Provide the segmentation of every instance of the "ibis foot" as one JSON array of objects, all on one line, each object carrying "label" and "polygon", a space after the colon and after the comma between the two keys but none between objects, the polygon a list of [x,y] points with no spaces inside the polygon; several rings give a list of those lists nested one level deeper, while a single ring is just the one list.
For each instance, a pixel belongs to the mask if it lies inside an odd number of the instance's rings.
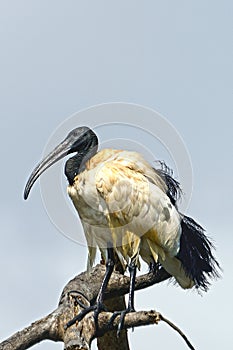
[{"label": "ibis foot", "polygon": [[113,325],[113,323],[116,318],[116,317],[120,315],[120,317],[117,330],[117,336],[119,337],[121,331],[123,330],[124,326],[124,322],[126,314],[133,312],[135,312],[135,309],[133,308],[127,308],[127,309],[120,311],[115,311],[111,317],[108,323],[108,326]]},{"label": "ibis foot", "polygon": [[98,322],[98,318],[99,314],[103,311],[107,312],[108,311],[106,307],[103,303],[99,302],[97,302],[96,306],[95,304],[94,312],[94,316],[93,314],[95,324],[96,332],[99,330]]},{"label": "ibis foot", "polygon": [[107,311],[107,309],[103,303],[98,302],[94,305],[93,305],[86,307],[76,316],[68,322],[67,323],[64,328],[66,329],[68,328],[77,322],[79,322],[89,313],[93,311],[94,311],[94,318],[96,329],[97,331],[98,329],[98,315],[103,311]]},{"label": "ibis foot", "polygon": [[77,302],[83,309],[80,313],[71,320],[65,325],[65,329],[66,329],[71,326],[77,322],[79,322],[89,313],[93,311],[94,311],[94,318],[96,329],[97,332],[98,328],[98,316],[101,311],[108,311],[103,302],[104,297],[104,293],[106,289],[112,273],[114,268],[114,255],[113,248],[108,246],[107,251],[107,255],[108,257],[106,263],[106,269],[105,273],[95,304],[90,306],[86,306],[77,299]]}]

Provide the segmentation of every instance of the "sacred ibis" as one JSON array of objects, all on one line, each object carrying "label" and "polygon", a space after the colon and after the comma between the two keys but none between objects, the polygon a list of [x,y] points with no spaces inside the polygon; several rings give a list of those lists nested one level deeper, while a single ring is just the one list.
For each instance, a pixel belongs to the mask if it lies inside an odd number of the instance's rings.
[{"label": "sacred ibis", "polygon": [[140,257],[150,266],[161,266],[182,288],[187,289],[195,287],[205,291],[208,289],[210,279],[217,276],[219,265],[212,252],[214,247],[204,233],[204,229],[191,218],[180,213],[177,206],[177,200],[181,192],[179,183],[174,179],[166,168],[155,169],[138,153],[124,150],[104,149],[98,152],[98,139],[95,133],[90,128],[83,126],[72,130],[64,140],[35,167],[27,183],[23,194],[26,200],[34,183],[43,172],[53,164],[67,155],[75,153],[65,164],[65,172],[68,182],[68,193],[77,211],[82,223],[88,246],[88,269],[93,265],[97,248],[99,248],[106,264],[106,272],[95,305],[86,310],[82,315],[94,309],[98,318],[99,311],[103,310],[103,295],[114,267],[114,255],[118,257],[124,270],[128,267],[131,278],[128,308],[122,312],[119,328],[121,328],[126,312],[134,311],[134,285],[136,273],[136,269],[140,267]]}]

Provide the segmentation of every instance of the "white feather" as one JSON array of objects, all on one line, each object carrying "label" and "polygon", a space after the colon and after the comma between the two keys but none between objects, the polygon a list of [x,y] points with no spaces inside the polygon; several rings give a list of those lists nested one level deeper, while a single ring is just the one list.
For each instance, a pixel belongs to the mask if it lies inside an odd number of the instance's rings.
[{"label": "white feather", "polygon": [[167,188],[163,180],[145,160],[138,154],[133,152],[110,150],[102,150],[89,161],[85,170],[75,178],[74,186],[68,186],[68,192],[80,216],[89,248],[88,268],[93,265],[97,246],[106,258],[106,249],[109,244],[114,248],[124,267],[132,258],[139,265],[139,256],[148,263],[159,261],[169,273],[173,275],[184,289],[192,286],[192,282],[185,274],[180,263],[175,257],[179,250],[181,230],[179,214],[166,194]]}]

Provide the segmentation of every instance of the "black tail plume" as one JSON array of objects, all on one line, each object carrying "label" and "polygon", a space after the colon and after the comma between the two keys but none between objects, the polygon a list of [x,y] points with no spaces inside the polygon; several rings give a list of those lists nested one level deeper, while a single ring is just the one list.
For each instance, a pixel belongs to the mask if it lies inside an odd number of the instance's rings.
[{"label": "black tail plume", "polygon": [[176,203],[180,198],[182,194],[182,191],[179,182],[173,178],[173,171],[167,166],[165,162],[161,161],[157,161],[160,165],[160,169],[154,169],[156,173],[160,175],[165,182],[167,186],[167,195],[170,199],[172,204],[176,206]]},{"label": "black tail plume", "polygon": [[184,269],[188,276],[193,279],[196,287],[206,292],[210,283],[208,279],[219,277],[219,272],[220,268],[219,264],[215,258],[212,253],[214,247],[210,240],[206,237],[204,229],[191,218],[187,216],[182,215],[182,219],[181,224],[182,232],[180,242],[180,250],[177,257],[181,262]]}]

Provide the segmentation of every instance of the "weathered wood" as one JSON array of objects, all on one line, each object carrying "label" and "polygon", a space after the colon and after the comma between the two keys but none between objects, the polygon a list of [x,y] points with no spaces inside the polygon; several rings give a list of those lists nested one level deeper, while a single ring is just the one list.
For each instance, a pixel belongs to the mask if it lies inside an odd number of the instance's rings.
[{"label": "weathered wood", "polygon": [[[90,272],[84,272],[75,277],[67,284],[63,290],[60,301],[62,301],[62,299],[66,294],[72,290],[82,292],[91,303],[93,303],[97,296],[105,271],[105,266],[101,264],[97,264]],[[105,294],[105,299],[108,299],[121,296],[127,294],[129,290],[129,277],[118,272],[114,271],[112,275]],[[156,272],[151,272],[137,277],[135,284],[135,290],[143,289],[153,285],[164,281],[171,277],[164,269],[161,269]]]},{"label": "weathered wood", "polygon": [[[35,322],[21,331],[18,332],[0,344],[0,350],[22,350],[27,349],[43,340],[48,339],[54,341],[63,341],[65,350],[89,350],[93,339],[97,337],[99,349],[103,350],[111,348],[113,350],[129,350],[126,328],[128,328],[157,323],[159,315],[156,311],[144,312],[146,311],[127,314],[124,323],[124,329],[117,339],[116,332],[118,324],[119,316],[115,319],[112,325],[107,325],[112,315],[110,311],[121,310],[125,308],[124,295],[129,291],[129,277],[123,275],[118,272],[114,271],[110,280],[105,296],[105,302],[109,312],[100,312],[98,319],[98,331],[96,331],[93,315],[93,312],[86,315],[83,320],[66,329],[67,322],[74,318],[83,309],[82,305],[87,306],[95,302],[103,277],[105,270],[104,265],[98,265],[89,272],[82,273],[71,280],[65,287],[60,298],[58,308],[47,316]],[[162,269],[153,274],[153,272],[140,276],[136,280],[136,290],[144,288],[160,282],[171,276]],[[102,341],[100,337],[104,336]]]},{"label": "weathered wood", "polygon": [[28,327],[24,328],[23,330],[16,333],[12,336],[0,344],[0,350],[22,350],[27,349],[43,340],[62,341],[63,337],[63,332],[60,327],[60,318],[63,313],[63,307],[59,307],[59,308],[47,316],[33,323]]},{"label": "weathered wood", "polygon": [[[105,333],[102,337],[98,337],[97,340],[98,349],[101,350],[130,350],[129,345],[127,333],[127,329],[123,329],[125,330],[122,330],[119,336],[117,336],[117,331],[115,330],[109,331]],[[124,296],[119,296],[121,297],[116,297],[105,301],[105,304],[108,310],[112,312],[117,311],[124,310],[126,306],[125,303]]]}]

